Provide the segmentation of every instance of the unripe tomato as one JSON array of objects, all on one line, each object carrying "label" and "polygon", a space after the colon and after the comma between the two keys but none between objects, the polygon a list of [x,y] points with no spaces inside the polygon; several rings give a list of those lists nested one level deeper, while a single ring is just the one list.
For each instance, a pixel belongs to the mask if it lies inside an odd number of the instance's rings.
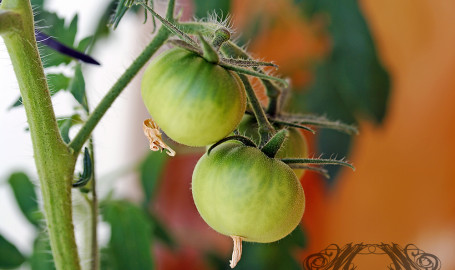
[{"label": "unripe tomato", "polygon": [[244,113],[246,106],[245,89],[239,77],[236,73],[227,70],[218,65],[210,63],[194,53],[180,48],[174,48],[165,52],[153,60],[147,68],[142,79],[142,98],[153,119],[169,137],[179,143],[191,146],[205,146],[216,142],[225,137],[234,130],[239,123]]},{"label": "unripe tomato", "polygon": [[[297,128],[288,128],[289,136],[280,149],[277,153],[276,158],[308,158],[308,145],[307,141]],[[245,115],[239,125],[238,128],[239,133],[248,137],[252,139],[255,143],[259,144],[259,135],[257,130],[258,126],[254,116],[249,115]],[[304,175],[305,169],[293,169],[295,173],[299,179]]]},{"label": "unripe tomato", "polygon": [[214,148],[209,155],[205,154],[198,162],[193,173],[192,184],[193,199],[200,214],[210,227],[222,234],[232,236],[240,236],[243,240],[263,243],[276,241],[286,236],[300,223],[305,207],[305,198],[302,186],[291,168],[278,159],[270,158],[256,148],[244,146],[237,143],[226,142]]}]

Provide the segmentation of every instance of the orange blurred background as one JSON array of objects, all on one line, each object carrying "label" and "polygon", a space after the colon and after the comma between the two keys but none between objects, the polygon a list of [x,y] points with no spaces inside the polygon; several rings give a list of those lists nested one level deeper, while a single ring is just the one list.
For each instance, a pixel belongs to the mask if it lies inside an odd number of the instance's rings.
[{"label": "orange blurred background", "polygon": [[[455,24],[455,1],[430,1],[419,0],[391,1],[361,0],[360,4],[375,42],[381,60],[392,78],[392,88],[387,116],[382,126],[377,127],[365,122],[360,122],[360,133],[356,138],[350,159],[356,167],[355,173],[344,169],[336,185],[329,189],[315,174],[309,174],[302,180],[307,197],[307,209],[302,223],[309,236],[308,249],[304,255],[321,250],[333,242],[341,246],[348,243],[388,243],[393,242],[403,246],[412,243],[427,252],[432,253],[440,258],[444,269],[455,269],[455,168],[453,164],[455,149],[455,33],[450,26]],[[274,60],[284,72],[322,57],[330,47],[330,41],[321,31],[321,21],[304,21],[289,1],[235,1],[233,12],[239,29],[252,16],[252,12],[266,12],[279,18],[277,25],[261,35],[248,46],[252,52],[268,60]],[[311,82],[311,73],[301,68],[299,72],[289,74],[299,85]],[[372,269],[386,269],[373,260],[361,265]]]}]

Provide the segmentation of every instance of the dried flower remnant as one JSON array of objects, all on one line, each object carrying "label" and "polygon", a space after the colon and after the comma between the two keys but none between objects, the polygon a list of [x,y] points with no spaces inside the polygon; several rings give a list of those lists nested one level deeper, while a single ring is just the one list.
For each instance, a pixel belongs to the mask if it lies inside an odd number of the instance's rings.
[{"label": "dried flower remnant", "polygon": [[162,134],[159,129],[158,125],[151,119],[146,119],[143,123],[143,127],[144,133],[148,139],[150,144],[150,149],[153,151],[158,151],[162,152],[163,148],[164,149],[168,150],[165,152],[170,156],[175,156],[176,152],[163,142],[162,138]]}]

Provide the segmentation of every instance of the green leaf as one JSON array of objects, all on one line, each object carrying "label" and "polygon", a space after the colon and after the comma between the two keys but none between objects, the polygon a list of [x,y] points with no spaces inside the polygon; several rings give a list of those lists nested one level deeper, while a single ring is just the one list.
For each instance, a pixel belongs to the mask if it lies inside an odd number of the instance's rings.
[{"label": "green leaf", "polygon": [[156,152],[150,152],[147,156],[143,162],[140,167],[141,182],[145,197],[144,202],[146,205],[150,200],[154,194],[160,179],[161,174],[168,158],[164,153]]},{"label": "green leaf", "polygon": [[[153,224],[154,224],[152,233],[155,238],[156,236],[156,240],[159,240],[165,244],[170,248],[172,249],[176,247],[178,245],[177,244],[174,239],[170,233],[167,229],[156,216],[150,213],[148,213],[149,221]],[[148,209],[143,210],[148,212]]]},{"label": "green leaf", "polygon": [[[40,30],[44,33],[54,38],[63,44],[70,47],[74,47],[74,43],[77,30],[77,24],[78,18],[76,14],[67,26],[64,19],[59,17],[56,13],[52,13],[47,11],[41,11],[36,15],[35,19],[38,23]],[[40,54],[43,61],[43,67],[57,66],[61,64],[67,64],[73,59],[70,57],[57,52],[46,46],[39,46]]]},{"label": "green leaf", "polygon": [[35,190],[35,187],[26,174],[22,172],[17,172],[10,175],[8,181],[13,191],[16,200],[22,212],[27,219],[27,220],[38,228],[42,225],[43,216],[39,209],[37,197]]},{"label": "green leaf", "polygon": [[55,95],[57,93],[61,90],[67,90],[69,86],[71,79],[64,75],[60,73],[58,74],[49,74],[47,75],[47,79],[51,95]]},{"label": "green leaf", "polygon": [[80,65],[77,65],[75,69],[75,74],[69,86],[69,89],[74,98],[78,101],[79,104],[83,106],[83,107],[88,113],[88,106],[86,97],[85,86],[85,82]]},{"label": "green leaf", "polygon": [[[117,3],[114,15],[112,17],[111,24],[112,24],[114,29],[116,29],[121,20],[127,11],[132,7],[133,1],[131,0],[118,0]],[[152,3],[153,5],[153,0]]]},{"label": "green leaf", "polygon": [[[325,62],[319,66],[316,72],[316,76],[315,81],[311,87],[305,92],[295,92],[291,104],[292,110],[303,109],[314,114],[326,116],[329,119],[336,119],[347,124],[355,125],[356,120],[351,109],[340,96],[339,87],[335,82],[334,78],[330,75],[331,71],[331,66],[329,62]],[[317,152],[327,155],[335,155],[340,158],[345,157],[349,155],[352,144],[355,137],[347,135],[337,131],[324,129],[320,129],[317,134]],[[326,168],[331,178],[326,180],[330,184],[334,184],[336,180],[336,176],[341,168],[338,166],[328,166]]]},{"label": "green leaf", "polygon": [[84,150],[83,165],[83,172],[79,174],[79,180],[78,178],[76,182],[73,182],[72,187],[75,188],[84,188],[87,183],[92,179],[93,174],[92,169],[93,171],[93,167],[91,155],[87,147],[86,146]]},{"label": "green leaf", "polygon": [[44,232],[40,232],[34,242],[33,247],[33,252],[29,260],[32,270],[54,270],[55,266],[53,262],[53,256],[51,250],[49,239],[48,235]]},{"label": "green leaf", "polygon": [[33,8],[35,15],[38,9],[40,11],[42,10],[44,6],[44,2],[46,1],[42,0],[31,0],[31,4]]},{"label": "green leaf", "polygon": [[92,35],[81,40],[78,45],[76,49],[81,52],[83,52],[87,51],[87,50],[91,44],[94,38],[93,37]]},{"label": "green leaf", "polygon": [[333,39],[333,46],[332,53],[326,61],[328,71],[325,76],[318,79],[322,80],[329,81],[331,89],[338,98],[340,102],[344,103],[351,113],[357,119],[364,117],[378,124],[382,122],[386,114],[389,94],[390,90],[390,80],[387,72],[379,60],[374,42],[372,38],[367,24],[359,8],[358,1],[354,0],[342,1],[344,2],[323,0],[319,1],[311,0],[301,1],[304,8],[310,9],[312,14],[324,12],[329,14],[331,23],[329,29]]},{"label": "green leaf", "polygon": [[195,0],[194,2],[195,6],[195,10],[194,12],[196,17],[199,18],[205,18],[208,14],[212,12],[216,12],[218,14],[225,15],[229,14],[230,8],[230,0],[219,0],[215,1],[199,0]]},{"label": "green leaf", "polygon": [[1,235],[0,236],[0,268],[3,269],[11,269],[19,267],[25,260],[25,258],[17,248],[11,243]]},{"label": "green leaf", "polygon": [[103,218],[111,227],[111,236],[109,245],[106,251],[109,255],[105,259],[110,261],[107,264],[111,266],[113,270],[135,269],[140,270],[147,270],[154,269],[153,261],[151,256],[152,226],[147,217],[140,208],[129,202],[125,201],[108,201],[103,204],[102,212]]},{"label": "green leaf", "polygon": [[79,114],[75,114],[70,117],[63,117],[57,118],[57,124],[59,128],[62,137],[65,143],[69,143],[71,140],[69,137],[69,132],[72,126],[79,124],[82,124],[83,122]]}]

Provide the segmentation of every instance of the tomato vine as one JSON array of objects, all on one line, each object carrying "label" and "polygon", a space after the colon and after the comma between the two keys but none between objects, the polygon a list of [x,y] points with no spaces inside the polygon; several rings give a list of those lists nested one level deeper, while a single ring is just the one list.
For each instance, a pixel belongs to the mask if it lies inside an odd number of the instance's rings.
[{"label": "tomato vine", "polygon": [[[326,175],[324,170],[313,165],[335,164],[355,168],[345,160],[314,158],[290,155],[283,149],[297,145],[284,146],[289,134],[297,132],[296,138],[288,141],[294,142],[303,136],[295,129],[301,129],[314,132],[312,126],[330,128],[350,133],[357,133],[357,128],[339,122],[311,116],[293,115],[282,111],[280,96],[288,86],[288,81],[265,72],[263,67],[278,68],[275,64],[256,60],[231,40],[231,30],[220,22],[180,22],[174,17],[175,0],[170,0],[164,18],[156,12],[148,1],[121,0],[117,8],[112,23],[116,28],[127,10],[134,5],[140,5],[162,24],[153,39],[120,77],[93,111],[89,112],[86,97],[77,92],[78,85],[73,81],[71,92],[83,107],[88,117],[75,137],[70,141],[67,127],[65,132],[61,132],[52,106],[51,95],[38,49],[32,9],[29,0],[3,0],[0,7],[0,32],[8,49],[19,84],[21,95],[30,128],[36,165],[40,181],[46,220],[56,267],[60,269],[79,270],[81,267],[74,234],[71,196],[72,188],[83,188],[92,185],[86,192],[91,192],[92,230],[91,270],[99,269],[99,257],[96,242],[97,201],[93,171],[93,146],[90,140],[91,134],[103,116],[129,83],[160,47],[167,42],[177,47],[166,52],[151,63],[144,76],[142,87],[144,101],[152,116],[168,135],[176,141],[192,146],[205,146],[212,145],[196,166],[193,176],[193,195],[199,211],[208,224],[216,230],[233,238],[235,246],[231,267],[235,266],[241,255],[241,241],[269,242],[278,240],[290,233],[299,223],[305,207],[304,192],[293,169],[312,169]],[[265,87],[269,102],[266,108],[261,105],[247,76],[258,77]],[[253,129],[240,136],[239,125],[245,112],[255,119],[246,126]],[[75,182],[74,175],[76,159],[83,154],[84,171]],[[245,210],[253,200],[253,205],[263,205],[265,199],[271,200],[264,209]],[[149,133],[157,140],[161,140],[160,133]],[[156,150],[162,150],[165,144],[161,144]],[[76,73],[82,77],[79,67]],[[187,66],[178,69],[183,63]],[[80,153],[86,144],[85,152]],[[198,114],[197,110],[206,112]],[[192,115],[191,121],[186,117]]]}]

